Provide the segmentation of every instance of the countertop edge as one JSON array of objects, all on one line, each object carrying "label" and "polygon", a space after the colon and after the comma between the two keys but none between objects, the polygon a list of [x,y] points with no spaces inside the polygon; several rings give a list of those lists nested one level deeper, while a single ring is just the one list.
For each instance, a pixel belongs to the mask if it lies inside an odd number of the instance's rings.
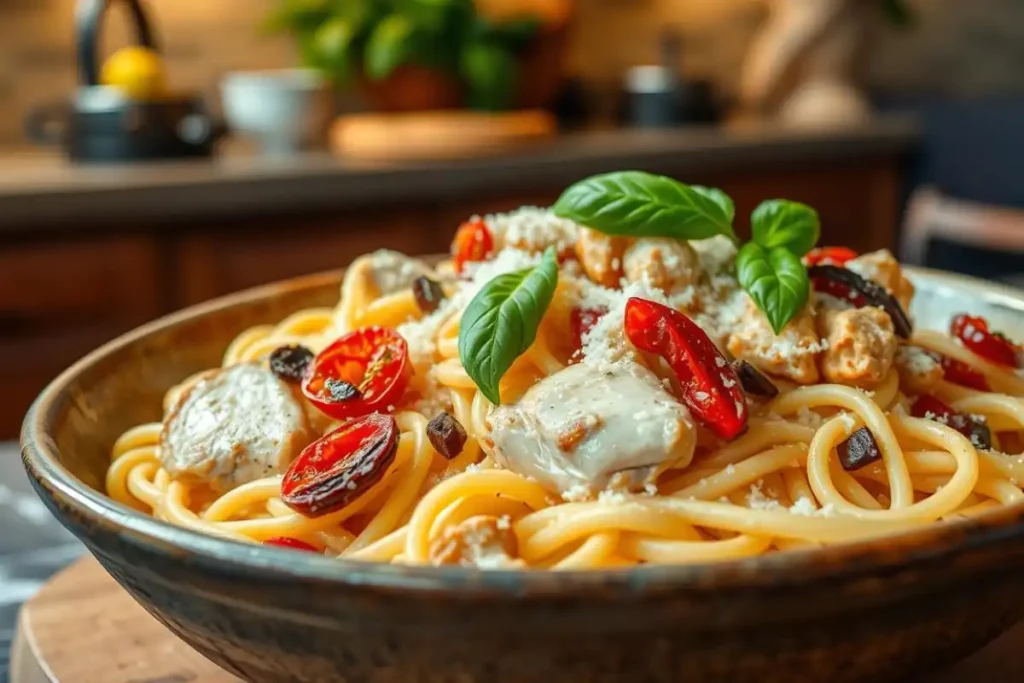
[{"label": "countertop edge", "polygon": [[200,217],[205,219],[266,213],[301,205],[305,211],[339,209],[390,201],[394,202],[441,201],[487,193],[504,194],[566,184],[591,174],[631,168],[678,175],[690,172],[710,173],[772,167],[790,168],[809,163],[834,160],[853,163],[873,157],[909,153],[921,139],[915,118],[884,118],[857,128],[802,130],[771,128],[732,130],[697,128],[662,131],[624,130],[568,134],[544,146],[528,147],[517,154],[428,163],[354,163],[319,152],[281,161],[250,157],[127,166],[73,167],[65,163],[27,165],[22,172],[16,166],[0,167],[0,232],[62,226],[72,222],[84,229],[145,220],[154,227]]}]

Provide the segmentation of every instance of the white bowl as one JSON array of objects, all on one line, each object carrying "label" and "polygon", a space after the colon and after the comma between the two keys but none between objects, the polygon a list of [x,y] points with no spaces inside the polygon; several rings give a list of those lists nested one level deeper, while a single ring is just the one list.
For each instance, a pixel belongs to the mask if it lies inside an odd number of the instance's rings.
[{"label": "white bowl", "polygon": [[277,155],[293,153],[318,141],[326,125],[327,99],[322,77],[312,70],[294,69],[295,70],[241,71],[227,73],[220,84],[224,113],[228,126],[233,133],[255,139],[265,153]]}]

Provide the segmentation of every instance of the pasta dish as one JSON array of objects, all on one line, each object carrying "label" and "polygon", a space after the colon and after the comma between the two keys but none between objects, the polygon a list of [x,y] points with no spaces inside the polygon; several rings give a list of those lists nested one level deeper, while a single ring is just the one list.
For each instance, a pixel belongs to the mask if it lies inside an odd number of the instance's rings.
[{"label": "pasta dish", "polygon": [[505,569],[594,569],[653,563],[705,563],[854,541],[978,514],[1024,498],[1024,383],[1021,347],[968,311],[951,311],[949,332],[915,330],[907,314],[915,289],[888,250],[857,254],[843,247],[817,247],[820,219],[811,207],[782,200],[765,201],[751,216],[752,240],[735,237],[733,203],[721,192],[635,171],[587,178],[568,189],[554,206],[469,219],[455,234],[450,258],[434,263],[383,250],[360,257],[346,270],[336,308],[302,310],[277,323],[247,329],[226,349],[222,366],[185,379],[165,395],[162,422],[133,427],[115,443],[105,485],[111,498],[173,524],[222,537],[363,561]]}]

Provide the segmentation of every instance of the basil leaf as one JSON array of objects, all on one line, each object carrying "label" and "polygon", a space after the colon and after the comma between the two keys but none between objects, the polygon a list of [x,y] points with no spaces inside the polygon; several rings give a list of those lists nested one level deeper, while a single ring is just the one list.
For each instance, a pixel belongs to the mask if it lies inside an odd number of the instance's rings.
[{"label": "basil leaf", "polygon": [[369,37],[365,50],[365,71],[370,80],[384,80],[399,66],[406,62],[412,49],[412,40],[415,29],[414,25],[405,17],[399,14],[392,14],[381,21]]},{"label": "basil leaf", "polygon": [[753,241],[768,250],[778,247],[784,247],[798,256],[803,256],[813,248],[820,236],[820,222],[817,212],[809,206],[797,202],[776,199],[763,202],[752,213],[751,220]]},{"label": "basil leaf", "polygon": [[736,258],[738,278],[741,285],[753,299],[769,321],[775,334],[779,334],[783,329],[804,307],[808,299],[810,287],[808,274],[798,255],[784,247],[765,248],[753,241],[743,246]]},{"label": "basil leaf", "polygon": [[670,178],[637,171],[626,171],[595,176],[576,183],[565,191],[553,206],[553,213],[605,234],[639,237],[670,237],[687,240],[697,240],[724,234],[736,240],[732,225],[735,212],[732,200],[720,190],[684,184]]},{"label": "basil leaf", "polygon": [[538,327],[553,297],[558,281],[558,267],[555,249],[550,246],[545,252],[539,265],[533,268],[499,276],[489,281],[470,303],[462,316],[458,341],[459,357],[466,371],[487,398],[495,405],[500,405],[499,381],[516,359],[529,348],[535,339]]}]

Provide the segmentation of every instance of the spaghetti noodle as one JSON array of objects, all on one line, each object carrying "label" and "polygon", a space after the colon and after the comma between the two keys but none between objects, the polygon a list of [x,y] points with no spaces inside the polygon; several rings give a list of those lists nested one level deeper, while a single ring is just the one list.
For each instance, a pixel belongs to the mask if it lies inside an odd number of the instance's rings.
[{"label": "spaghetti noodle", "polygon": [[[462,548],[454,561],[477,566],[565,570],[616,567],[648,563],[704,563],[857,540],[983,512],[1024,499],[1024,379],[1006,366],[990,362],[943,333],[920,331],[903,344],[919,348],[923,365],[938,355],[960,362],[983,377],[992,391],[978,391],[936,377],[926,392],[991,430],[994,442],[989,450],[934,415],[915,417],[908,413],[921,388],[890,357],[882,379],[867,389],[856,382],[792,381],[775,372],[776,398],[747,397],[750,417],[746,432],[728,443],[696,425],[696,450],[682,467],[667,463],[646,486],[563,492],[497,463],[493,418],[495,408],[463,366],[458,349],[460,324],[467,305],[486,283],[501,274],[536,265],[543,246],[571,252],[580,229],[542,210],[485,219],[496,243],[492,255],[468,263],[460,277],[451,261],[431,269],[388,252],[361,257],[345,275],[337,308],[302,310],[276,325],[255,327],[240,334],[224,353],[223,367],[265,362],[274,349],[298,344],[318,354],[345,332],[373,326],[396,330],[408,343],[412,377],[403,394],[388,408],[400,431],[395,456],[380,479],[342,507],[317,517],[303,515],[282,501],[282,471],[222,491],[200,477],[172,475],[161,458],[163,424],[153,423],[130,429],[114,445],[105,490],[115,500],[183,527],[240,541],[263,542],[280,536],[300,540],[328,554],[351,560],[419,564],[440,563],[438,544]],[[558,287],[531,344],[500,380],[502,403],[515,404],[532,388],[581,361],[604,369],[627,362],[670,382],[671,376],[657,358],[634,350],[621,334],[622,308],[630,295],[666,303],[694,318],[721,347],[764,368],[763,356],[730,341],[752,314],[719,252],[725,247],[713,240],[695,246],[686,284],[652,285],[651,272],[631,280],[627,269],[621,290],[594,283],[585,251],[563,260]],[[868,430],[882,458],[853,472],[842,469],[835,449],[862,427]],[[442,455],[428,439],[428,421],[447,410],[467,433],[460,453]],[[442,282],[449,298],[436,310],[425,314],[399,270],[425,272]],[[575,347],[570,331],[572,311],[599,302],[609,311],[584,335],[582,352]],[[820,367],[824,363],[821,343],[794,347],[781,336],[769,335],[783,362],[805,352]],[[343,424],[300,398],[314,434],[325,435]],[[204,376],[195,376],[167,392],[164,421]],[[809,316],[837,303],[819,294],[809,306]],[[674,277],[673,264],[665,257],[658,262]]]}]

